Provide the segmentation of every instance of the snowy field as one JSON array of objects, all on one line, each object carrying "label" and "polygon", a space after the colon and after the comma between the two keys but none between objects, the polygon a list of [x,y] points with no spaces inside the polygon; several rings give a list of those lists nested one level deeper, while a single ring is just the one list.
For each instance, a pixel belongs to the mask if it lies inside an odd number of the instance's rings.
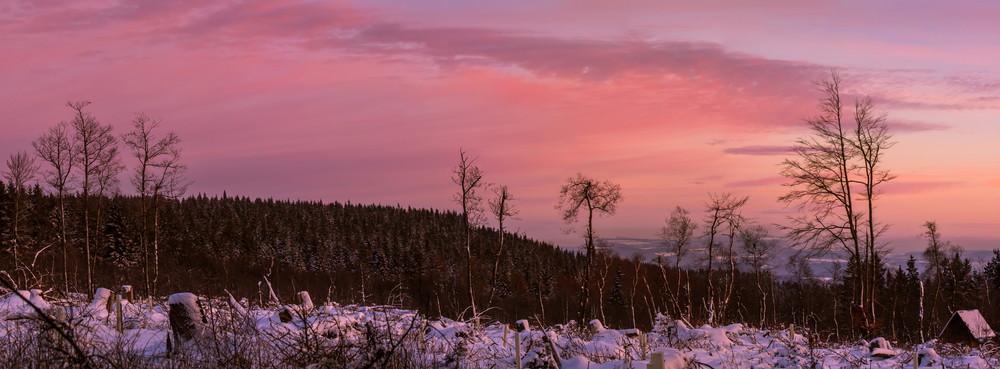
[{"label": "snowy field", "polygon": [[[175,367],[446,368],[519,368],[554,368],[575,369],[648,368],[911,368],[915,363],[926,368],[997,368],[1000,363],[993,350],[944,345],[932,341],[916,347],[896,348],[880,338],[849,345],[811,343],[801,330],[759,330],[738,325],[690,328],[685,323],[660,316],[652,332],[606,329],[596,320],[583,326],[573,323],[541,328],[525,319],[510,327],[497,323],[479,325],[446,319],[428,320],[416,312],[380,306],[340,306],[334,303],[315,306],[306,298],[300,298],[301,304],[254,307],[234,299],[199,299],[190,294],[176,294],[158,304],[115,302],[109,291],[101,289],[94,300],[46,300],[37,290],[19,292],[57,322],[49,322],[19,297],[9,293],[0,299],[0,367],[86,366],[116,368]],[[76,347],[67,343],[59,331],[69,334]]]}]

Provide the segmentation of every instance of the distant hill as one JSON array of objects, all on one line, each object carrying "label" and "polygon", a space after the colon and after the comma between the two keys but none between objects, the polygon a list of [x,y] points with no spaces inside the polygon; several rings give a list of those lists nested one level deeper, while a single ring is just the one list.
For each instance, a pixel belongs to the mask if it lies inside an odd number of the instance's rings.
[{"label": "distant hill", "polygon": [[[629,238],[620,237],[604,239],[612,245],[615,252],[622,257],[631,257],[635,255],[640,255],[644,261],[654,261],[658,253],[664,253],[664,247],[661,240],[657,239]],[[816,277],[827,278],[832,276],[833,265],[837,263],[845,264],[848,256],[843,252],[832,252],[826,255],[810,259],[813,271]],[[889,251],[886,257],[886,265],[892,269],[899,267],[905,268],[907,261],[911,255],[916,259],[919,270],[923,271],[926,265],[922,255],[922,251]],[[774,272],[777,277],[787,277],[791,274],[787,267],[788,257],[796,253],[795,249],[780,245],[772,263],[775,267]],[[973,267],[981,269],[993,256],[992,250],[986,249],[965,249],[963,253],[963,258],[968,258],[972,263]],[[685,258],[682,266],[686,268],[697,268],[701,267],[699,260],[703,259],[705,252],[703,247],[704,241],[696,238],[693,249]]]}]

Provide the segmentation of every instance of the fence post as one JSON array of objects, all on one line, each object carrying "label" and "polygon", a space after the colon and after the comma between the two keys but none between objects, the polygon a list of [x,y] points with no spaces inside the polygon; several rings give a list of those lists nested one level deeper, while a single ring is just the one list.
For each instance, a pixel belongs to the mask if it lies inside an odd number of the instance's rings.
[{"label": "fence post", "polygon": [[515,352],[515,356],[514,358],[516,369],[522,369],[521,352],[521,343],[520,332],[515,332],[514,336]]},{"label": "fence post", "polygon": [[663,352],[658,351],[654,351],[651,356],[650,361],[646,368],[649,369],[664,369],[664,356]]}]

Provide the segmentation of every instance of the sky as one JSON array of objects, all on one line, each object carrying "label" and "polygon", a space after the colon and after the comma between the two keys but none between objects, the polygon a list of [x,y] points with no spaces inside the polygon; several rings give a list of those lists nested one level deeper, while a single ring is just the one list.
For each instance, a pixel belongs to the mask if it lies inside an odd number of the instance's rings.
[{"label": "sky", "polygon": [[425,0],[323,1],[317,0],[35,1],[0,1],[0,158],[31,149],[31,142],[47,128],[72,117],[66,101],[87,100],[95,117],[124,133],[137,112],[146,113],[180,136],[192,194],[230,195],[458,209],[450,200],[457,187],[449,180],[462,148],[475,157],[488,182],[510,186],[521,218],[507,224],[515,231],[571,248],[582,244],[579,225],[565,225],[554,208],[563,182],[578,173],[621,184],[624,200],[615,215],[596,219],[598,236],[653,238],[674,206],[683,206],[701,219],[710,192],[751,196],[744,214],[774,229],[795,211],[776,200],[786,189],[778,172],[790,143],[808,134],[803,120],[816,115],[820,94],[814,83],[836,70],[843,78],[843,93],[850,99],[870,95],[889,121],[896,144],[886,155],[886,167],[899,177],[885,186],[877,210],[898,250],[920,247],[921,223],[936,220],[944,237],[972,248],[1000,247],[1000,47],[1000,2],[880,1],[805,2],[801,1],[518,0],[506,1]]}]

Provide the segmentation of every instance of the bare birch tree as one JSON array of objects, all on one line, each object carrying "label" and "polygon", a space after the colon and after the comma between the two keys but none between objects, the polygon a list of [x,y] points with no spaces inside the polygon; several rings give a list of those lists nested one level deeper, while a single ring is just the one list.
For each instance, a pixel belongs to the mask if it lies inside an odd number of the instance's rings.
[{"label": "bare birch tree", "polygon": [[562,219],[568,224],[576,223],[581,210],[585,211],[587,216],[586,227],[584,231],[586,254],[586,262],[582,287],[579,314],[581,321],[585,321],[589,316],[589,288],[594,257],[596,252],[595,243],[595,233],[593,227],[593,219],[595,214],[613,215],[623,199],[620,185],[607,181],[600,181],[578,173],[576,177],[567,178],[567,183],[561,188],[559,201],[555,207],[562,213]]},{"label": "bare birch tree", "polygon": [[75,116],[71,124],[74,131],[75,153],[74,157],[76,161],[74,166],[78,171],[79,176],[84,224],[84,247],[87,281],[87,291],[93,291],[93,256],[91,252],[90,197],[95,192],[103,192],[108,180],[117,174],[118,141],[112,133],[112,126],[102,124],[90,113],[83,110],[91,102],[83,101],[68,102],[67,106],[74,110]]},{"label": "bare birch tree", "polygon": [[705,236],[707,237],[706,252],[707,269],[706,278],[708,283],[707,290],[708,294],[705,308],[708,315],[708,320],[710,324],[717,318],[719,311],[724,309],[729,297],[729,293],[731,285],[727,283],[721,295],[717,295],[713,273],[713,265],[720,252],[717,248],[721,246],[717,240],[721,240],[725,227],[729,227],[729,248],[721,251],[728,251],[723,256],[729,255],[726,259],[730,267],[730,273],[733,274],[734,265],[731,257],[734,235],[740,221],[739,209],[743,207],[750,198],[746,196],[741,197],[728,193],[717,194],[712,193],[706,206],[706,216],[705,220],[706,228]]},{"label": "bare birch tree", "polygon": [[[186,167],[180,163],[179,137],[171,130],[162,137],[157,137],[154,131],[159,127],[161,121],[152,119],[145,114],[139,112],[132,121],[132,130],[123,134],[122,139],[131,150],[138,162],[130,181],[140,196],[141,226],[140,241],[143,257],[143,273],[146,293],[152,296],[155,292],[155,283],[158,277],[158,204],[161,197],[179,196],[184,193],[188,184],[183,176]],[[149,239],[149,218],[151,207],[154,219],[153,232],[153,262],[150,262]],[[148,203],[151,198],[154,204]]]},{"label": "bare birch tree", "polygon": [[862,311],[865,329],[876,327],[875,306],[875,293],[879,253],[884,244],[879,241],[886,227],[875,220],[875,205],[881,185],[895,178],[883,167],[884,152],[893,145],[885,120],[885,115],[876,113],[870,98],[866,97],[855,102],[853,116],[845,109],[840,92],[841,77],[833,71],[829,79],[817,83],[824,96],[821,100],[819,117],[805,120],[813,135],[797,140],[791,149],[796,158],[784,160],[781,174],[791,181],[784,184],[791,189],[778,199],[789,205],[795,205],[800,214],[788,218],[792,224],[784,227],[793,245],[813,253],[824,253],[835,248],[849,253],[858,271],[859,280],[853,293],[856,308]]},{"label": "bare birch tree", "polygon": [[496,218],[498,223],[499,243],[497,252],[494,263],[492,274],[488,305],[491,306],[497,290],[499,265],[504,253],[505,230],[504,221],[510,219],[515,219],[520,211],[514,207],[513,202],[515,199],[508,189],[506,185],[493,186],[493,190],[495,197],[489,200],[489,209],[491,214]]},{"label": "bare birch tree", "polygon": [[22,212],[23,208],[23,196],[25,195],[28,182],[33,180],[39,171],[39,167],[34,157],[23,151],[20,151],[11,155],[6,162],[7,169],[2,173],[4,177],[13,188],[14,196],[14,207],[12,217],[12,230],[13,242],[11,246],[11,251],[15,266],[19,265],[18,249],[20,246],[19,223],[23,216]]},{"label": "bare birch tree", "polygon": [[484,220],[484,210],[482,206],[482,197],[479,192],[487,184],[483,180],[483,172],[475,163],[476,159],[468,156],[464,149],[460,149],[460,163],[452,169],[452,181],[461,188],[451,199],[462,207],[462,219],[465,232],[465,239],[467,279],[472,316],[478,321],[478,312],[475,301],[473,278],[472,237],[472,228],[474,224],[481,224]]},{"label": "bare birch tree", "polygon": [[[673,254],[674,258],[673,266],[677,275],[676,280],[676,284],[674,288],[668,288],[674,309],[676,314],[685,319],[690,320],[690,305],[685,312],[680,305],[681,298],[682,280],[681,263],[684,257],[689,253],[690,245],[693,239],[694,232],[697,228],[697,225],[690,216],[690,213],[684,208],[677,206],[670,215],[666,222],[667,223],[660,231],[659,235],[667,251]],[[661,272],[663,276],[665,284],[669,285],[666,274],[661,265]]]},{"label": "bare birch tree", "polygon": [[756,286],[760,297],[759,317],[759,323],[761,327],[766,326],[766,319],[768,312],[768,295],[764,285],[765,268],[769,265],[774,256],[777,245],[775,241],[769,238],[769,234],[767,228],[761,225],[755,224],[741,228],[739,235],[741,248],[744,258],[753,271]]},{"label": "bare birch tree", "polygon": [[45,182],[56,192],[59,205],[59,212],[60,244],[62,253],[63,273],[63,282],[66,291],[70,291],[67,241],[65,195],[71,188],[72,169],[75,161],[73,145],[68,132],[68,126],[67,122],[61,122],[44,133],[32,143],[37,155],[51,167],[43,173]]}]

